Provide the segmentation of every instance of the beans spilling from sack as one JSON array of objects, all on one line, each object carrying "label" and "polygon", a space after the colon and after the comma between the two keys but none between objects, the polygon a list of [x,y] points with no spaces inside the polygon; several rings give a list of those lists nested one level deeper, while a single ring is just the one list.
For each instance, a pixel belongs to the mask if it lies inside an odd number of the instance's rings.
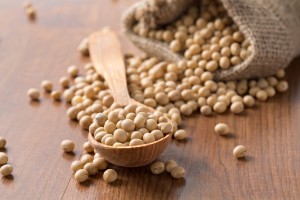
[{"label": "beans spilling from sack", "polygon": [[154,29],[152,28],[141,19],[143,16],[142,12],[146,9],[142,7],[137,9],[135,17],[138,23],[133,28],[134,33],[138,34],[138,35],[163,42],[169,46],[170,50],[181,55],[187,60],[196,62],[194,67],[207,71],[213,72],[219,69],[228,69],[239,64],[245,60],[251,55],[252,47],[241,31],[239,31],[238,27],[227,14],[222,4],[218,1],[201,1],[201,7],[199,3],[189,7],[186,13],[182,15],[179,19],[168,25]]},{"label": "beans spilling from sack", "polygon": [[[68,69],[69,77],[63,77],[58,81],[62,88],[54,90],[53,83],[47,80],[42,82],[41,86],[45,92],[51,93],[51,98],[55,101],[63,100],[70,106],[67,111],[67,115],[71,120],[78,121],[81,128],[92,133],[97,141],[105,145],[116,146],[133,146],[154,142],[170,133],[178,140],[185,140],[189,136],[185,130],[179,129],[182,122],[182,115],[188,116],[195,112],[206,116],[224,113],[228,110],[235,114],[243,113],[246,108],[256,106],[259,101],[264,101],[276,95],[277,92],[285,92],[288,88],[288,84],[285,79],[285,71],[282,69],[272,76],[246,80],[230,81],[215,81],[212,74],[217,70],[226,70],[239,64],[248,58],[252,51],[252,46],[229,17],[220,3],[206,0],[202,2],[201,8],[195,5],[190,7],[185,14],[171,24],[157,29],[149,29],[145,24],[139,23],[135,25],[134,31],[141,36],[165,42],[173,52],[181,54],[183,59],[177,63],[172,63],[160,60],[155,57],[137,57],[133,55],[125,56],[126,71],[128,88],[131,97],[137,101],[156,110],[153,116],[137,109],[121,108],[115,103],[105,80],[95,70],[91,63],[84,65],[85,75],[79,75],[79,68],[71,65]],[[85,151],[80,160],[74,161],[71,166],[76,180],[82,182],[88,180],[88,176],[97,174],[99,170],[108,169],[108,162],[98,154],[88,142],[82,146]],[[170,172],[175,179],[184,177],[185,170],[174,162],[169,160],[166,164],[162,162],[155,162],[150,169],[155,174],[159,174],[165,171]],[[117,178],[117,172],[109,168],[103,175],[105,182],[114,182]],[[72,152],[76,146],[71,140],[64,140],[60,147],[66,152]],[[83,55],[88,55],[88,39],[85,38],[80,44],[78,48]],[[41,98],[38,89],[33,88],[28,91],[28,95],[31,99],[36,101]],[[246,150],[244,146],[238,146],[233,153],[236,157],[244,157]],[[221,135],[227,135],[228,127],[220,124],[215,130]],[[171,119],[171,124],[167,122],[167,118]]]}]

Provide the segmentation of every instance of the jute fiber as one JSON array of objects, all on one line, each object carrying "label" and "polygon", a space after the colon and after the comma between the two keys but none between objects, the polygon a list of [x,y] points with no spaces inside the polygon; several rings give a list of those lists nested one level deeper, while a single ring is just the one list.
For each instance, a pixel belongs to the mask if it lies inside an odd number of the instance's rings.
[{"label": "jute fiber", "polygon": [[[279,69],[287,67],[291,60],[300,54],[300,0],[288,0],[284,1],[280,0],[220,0],[223,4],[229,15],[238,26],[240,30],[249,40],[253,48],[252,54],[242,63],[227,70],[219,70],[214,74],[214,78],[218,80],[232,80],[237,79],[261,77],[274,74]],[[190,0],[158,0],[154,1],[147,0],[138,2],[128,9],[123,18],[123,23],[124,31],[128,38],[138,47],[150,55],[154,56],[167,61],[176,62],[184,58],[179,54],[173,53],[165,43],[155,40],[139,36],[132,31],[133,27],[136,22],[136,15],[143,15],[141,18],[145,24],[152,28],[170,23],[179,17],[188,7],[194,1]]]}]

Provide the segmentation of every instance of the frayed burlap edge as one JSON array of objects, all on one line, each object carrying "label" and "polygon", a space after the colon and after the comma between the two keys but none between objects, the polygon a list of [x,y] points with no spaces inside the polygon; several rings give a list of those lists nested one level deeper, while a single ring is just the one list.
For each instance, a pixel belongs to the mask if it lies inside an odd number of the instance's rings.
[{"label": "frayed burlap edge", "polygon": [[[290,30],[286,26],[283,20],[277,15],[275,13],[276,6],[270,6],[275,2],[267,0],[263,1],[259,0],[254,1],[252,0],[221,0],[228,13],[239,27],[241,31],[249,40],[253,48],[252,54],[242,63],[227,70],[217,71],[214,75],[215,80],[229,80],[249,78],[260,77],[274,74],[279,69],[287,67],[287,66],[293,58],[296,55]],[[125,14],[123,18],[123,25],[124,31],[128,38],[139,48],[151,55],[167,61],[176,62],[182,59],[182,56],[171,52],[165,43],[139,36],[132,32],[132,28],[135,22],[134,14],[137,8],[144,5],[147,2],[138,2],[131,7]],[[184,11],[182,8],[179,13],[173,13],[174,19]],[[189,6],[189,3],[186,3],[185,8]]]},{"label": "frayed burlap edge", "polygon": [[[132,31],[133,26],[136,21],[135,20],[135,13],[137,9],[141,7],[145,7],[145,4],[150,4],[146,2],[148,1],[141,1],[143,2],[138,2],[131,7],[124,13],[123,18],[123,30],[127,37],[139,48],[147,53],[148,55],[155,56],[160,59],[167,61],[173,62],[177,62],[183,58],[181,56],[170,51],[168,45],[162,42],[160,42],[156,40],[151,39],[142,37],[136,34]],[[188,6],[191,1],[186,1],[186,4],[182,6],[182,10],[176,10],[177,13],[172,16],[174,16],[173,18],[162,21],[163,20],[159,20],[157,21],[168,23],[168,21],[172,21],[184,11]]]},{"label": "frayed burlap edge", "polygon": [[274,74],[278,70],[282,68],[286,68],[294,56],[294,50],[292,44],[292,39],[289,30],[281,20],[268,5],[266,1],[255,0],[257,1],[247,0],[242,1],[236,0],[221,0],[230,17],[231,17],[238,26],[240,30],[250,42],[253,48],[252,54],[242,63],[227,70],[218,71],[215,75],[215,78],[221,80],[226,80],[262,77]]}]

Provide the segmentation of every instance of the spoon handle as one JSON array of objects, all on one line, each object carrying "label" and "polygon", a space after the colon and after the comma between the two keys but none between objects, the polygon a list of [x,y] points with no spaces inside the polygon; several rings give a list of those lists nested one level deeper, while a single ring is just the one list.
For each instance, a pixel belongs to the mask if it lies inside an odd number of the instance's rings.
[{"label": "spoon handle", "polygon": [[101,31],[94,33],[89,36],[89,49],[92,62],[97,72],[103,76],[107,82],[115,103],[119,104],[123,106],[128,105],[131,101],[130,97],[128,93],[125,71],[125,66],[121,49],[121,46],[116,33],[110,30],[104,30],[106,31]]}]

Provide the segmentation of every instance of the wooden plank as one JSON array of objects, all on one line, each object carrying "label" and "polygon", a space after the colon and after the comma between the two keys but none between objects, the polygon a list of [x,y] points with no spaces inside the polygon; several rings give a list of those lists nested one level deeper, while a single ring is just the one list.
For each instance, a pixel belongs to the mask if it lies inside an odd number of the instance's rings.
[{"label": "wooden plank", "polygon": [[[167,199],[299,199],[300,177],[299,171],[300,161],[299,129],[300,109],[299,101],[300,97],[300,59],[296,59],[291,65],[288,71],[290,90],[271,99],[266,103],[262,103],[254,109],[248,109],[241,117],[230,114],[211,117],[205,117],[195,114],[185,120],[184,126],[190,134],[190,139],[185,143],[173,141],[165,153],[161,157],[162,161],[172,158],[187,169],[186,179],[182,180],[174,180],[167,173],[160,176],[152,175],[147,167],[129,169],[111,166],[119,172],[120,179],[112,185],[105,184],[100,174],[92,178],[88,183],[82,184],[76,183],[69,168],[71,162],[81,155],[81,146],[86,140],[86,132],[80,130],[76,123],[70,122],[65,115],[66,108],[64,104],[54,103],[43,93],[41,103],[30,103],[25,95],[29,87],[39,87],[40,81],[47,79],[54,81],[57,89],[59,77],[66,75],[67,66],[73,64],[82,66],[87,60],[79,56],[76,47],[81,38],[101,27],[109,25],[114,29],[120,31],[120,14],[135,0],[113,1],[108,0],[38,1],[33,2],[37,9],[38,17],[35,22],[29,22],[23,12],[21,2],[16,0],[5,1],[0,0],[0,69],[2,73],[0,77],[0,135],[7,138],[8,142],[6,151],[14,168],[13,176],[8,178],[0,178],[0,199]],[[229,138],[218,137],[213,131],[214,125],[219,122],[227,122],[235,133]],[[63,139],[73,139],[77,145],[75,155],[66,155],[61,152],[59,145]],[[245,144],[248,148],[248,157],[244,160],[238,161],[232,155],[232,150],[236,144]],[[138,51],[122,36],[122,41],[125,51]]]},{"label": "wooden plank", "polygon": [[[101,174],[91,180],[89,184],[88,191],[84,190],[85,187],[71,180],[63,199],[95,199],[99,198],[112,199],[119,197],[123,199],[247,199],[297,199],[299,193],[300,175],[297,169],[300,163],[299,154],[300,147],[298,143],[300,137],[297,131],[300,127],[296,121],[299,117],[299,105],[295,105],[299,98],[300,83],[298,78],[300,71],[299,66],[300,58],[289,67],[289,81],[291,85],[289,92],[277,96],[266,103],[262,103],[254,109],[248,109],[244,115],[240,116],[229,114],[212,117],[204,117],[197,114],[185,120],[185,127],[192,137],[185,143],[173,141],[161,159],[166,160],[170,158],[177,160],[179,164],[187,168],[186,180],[173,180],[168,173],[161,176],[152,175],[147,167],[136,169],[130,169],[115,167],[121,178],[116,184],[108,185],[101,179]],[[233,129],[233,135],[227,138],[217,136],[213,131],[214,125],[219,122],[225,122]],[[242,144],[248,147],[248,155],[245,160],[236,160],[232,155],[233,148],[238,144]]]}]

